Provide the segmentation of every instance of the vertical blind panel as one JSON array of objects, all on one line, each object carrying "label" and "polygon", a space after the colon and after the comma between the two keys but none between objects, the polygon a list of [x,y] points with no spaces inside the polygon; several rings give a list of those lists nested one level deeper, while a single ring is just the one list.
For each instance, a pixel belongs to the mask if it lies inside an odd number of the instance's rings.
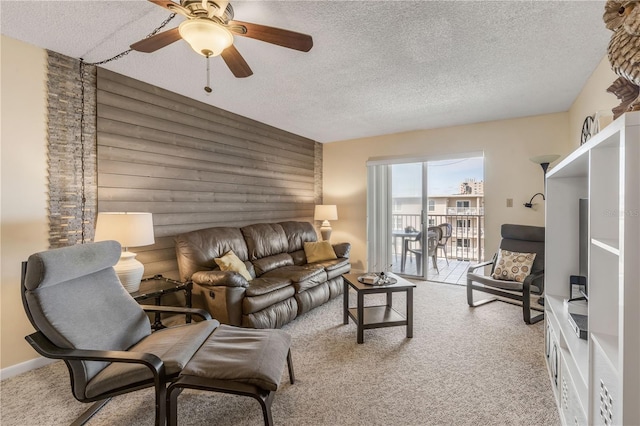
[{"label": "vertical blind panel", "polygon": [[391,259],[392,257],[390,235],[392,211],[391,188],[391,178],[389,165],[367,165],[367,271],[377,272],[390,270]]},{"label": "vertical blind panel", "polygon": [[98,67],[97,84],[97,194],[99,211],[143,211],[153,213],[156,244],[146,247],[133,248],[145,268],[145,276],[161,273],[169,274],[177,269],[173,238],[180,233],[216,226],[241,226],[261,222],[276,222],[292,220],[313,221],[314,205],[322,203],[322,146],[316,142]]}]

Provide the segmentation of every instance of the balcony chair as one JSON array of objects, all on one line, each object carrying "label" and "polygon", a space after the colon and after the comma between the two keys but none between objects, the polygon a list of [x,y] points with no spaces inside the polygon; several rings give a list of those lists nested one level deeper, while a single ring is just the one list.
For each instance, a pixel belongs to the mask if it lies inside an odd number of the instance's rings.
[{"label": "balcony chair", "polygon": [[[441,237],[441,228],[437,227],[428,227],[427,248],[427,256],[431,258],[433,267],[436,271],[436,273],[439,273],[437,262],[437,244]],[[423,253],[422,246],[422,233],[421,231],[414,239],[405,241],[404,254],[414,254],[416,258],[417,274],[419,277],[422,272],[422,257]]]},{"label": "balcony chair", "polygon": [[[502,239],[498,251],[490,261],[470,266],[467,273],[467,297],[469,306],[476,307],[496,300],[522,305],[524,322],[528,324],[536,323],[544,318],[543,308],[531,307],[531,294],[541,295],[544,291],[545,227],[508,224],[503,224],[501,228]],[[473,290],[490,293],[501,298],[489,298],[474,303],[473,296]],[[491,265],[491,272],[487,277],[482,273],[483,268]],[[539,315],[532,317],[531,310],[542,311]],[[516,252],[522,256],[515,256],[508,254]],[[536,257],[531,264],[530,260],[534,253]],[[516,303],[510,300],[521,302]]]},{"label": "balcony chair", "polygon": [[437,248],[442,249],[447,265],[449,265],[448,257],[447,252],[447,246],[448,242],[452,235],[452,225],[449,223],[443,223],[437,226],[441,229],[441,237],[438,241]]},{"label": "balcony chair", "polygon": [[[167,420],[167,384],[172,383],[181,389],[189,384],[183,382],[197,376],[203,389],[255,397],[262,406],[265,423],[272,424],[270,405],[287,361],[289,368],[290,382],[294,380],[291,360],[289,335],[279,330],[252,330],[222,325],[205,311],[198,309],[139,305],[121,285],[113,268],[121,254],[121,245],[113,240],[54,249],[31,255],[22,267],[21,293],[26,314],[36,331],[25,338],[38,353],[48,358],[64,360],[68,368],[73,396],[81,402],[96,402],[72,424],[84,424],[114,396],[149,387],[155,388],[155,425],[164,425]],[[196,315],[202,318],[201,322],[185,324],[152,332],[147,312],[167,312]],[[213,367],[190,361],[205,356],[212,361]],[[175,424],[175,392],[172,396],[171,422]],[[185,380],[183,369],[190,372]]]}]

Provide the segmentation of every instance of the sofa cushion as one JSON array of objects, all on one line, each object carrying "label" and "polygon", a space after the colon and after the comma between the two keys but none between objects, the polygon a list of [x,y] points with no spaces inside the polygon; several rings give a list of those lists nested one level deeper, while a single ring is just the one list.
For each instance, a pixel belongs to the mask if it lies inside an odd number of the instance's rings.
[{"label": "sofa cushion", "polygon": [[303,265],[307,263],[306,256],[304,250],[296,250],[298,251],[291,252],[288,254],[292,257],[294,264],[295,265]]},{"label": "sofa cushion", "polygon": [[252,262],[255,272],[258,277],[270,271],[281,267],[293,265],[293,260],[289,254],[285,253],[280,254],[266,257],[261,259],[257,259]]},{"label": "sofa cushion", "polygon": [[298,250],[302,250],[304,242],[313,242],[317,241],[317,234],[312,224],[308,222],[301,222],[289,221],[279,223],[282,227],[286,235],[288,242],[288,250],[290,253]]},{"label": "sofa cushion", "polygon": [[243,300],[243,314],[249,314],[257,312],[286,299],[293,296],[296,291],[294,287],[290,285],[284,287],[261,295],[250,297],[245,297]]},{"label": "sofa cushion", "polygon": [[319,242],[304,242],[304,249],[307,260],[308,263],[312,263],[327,260],[333,259],[337,259],[335,252],[329,241],[323,241]]},{"label": "sofa cushion", "polygon": [[274,276],[270,277],[262,276],[251,281],[249,286],[246,290],[246,296],[251,297],[258,296],[264,294],[283,288],[292,284],[291,279],[285,276]]},{"label": "sofa cushion", "polygon": [[214,259],[222,257],[226,253],[231,250],[237,255],[240,260],[244,261],[248,260],[248,250],[242,233],[239,228],[216,227],[189,232],[177,235],[175,239],[176,247],[176,252],[180,273],[180,281],[188,281],[196,271],[218,269]]},{"label": "sofa cushion", "polygon": [[289,279],[296,290],[297,293],[316,286],[326,281],[328,276],[321,265],[313,265],[307,264],[305,265],[299,265],[287,266],[275,269],[265,274],[263,277]]},{"label": "sofa cushion", "polygon": [[249,259],[254,260],[274,255],[289,252],[287,238],[281,225],[277,224],[263,223],[246,226],[240,229],[245,240],[248,249]]},{"label": "sofa cushion", "polygon": [[328,284],[326,282],[322,284],[303,292],[295,294],[295,296],[298,306],[298,315],[301,315],[316,307],[321,305],[329,300],[331,296]]},{"label": "sofa cushion", "polygon": [[298,306],[295,297],[290,297],[290,298],[272,305],[260,311],[242,316],[242,326],[260,329],[267,328],[279,328],[295,319],[298,311]]},{"label": "sofa cushion", "polygon": [[220,267],[221,271],[229,271],[236,272],[243,276],[247,281],[251,281],[253,277],[250,274],[245,265],[235,254],[232,249],[229,252],[225,253],[222,257],[214,259],[217,265]]},{"label": "sofa cushion", "polygon": [[328,279],[334,278],[350,271],[351,267],[349,259],[343,258],[338,258],[314,263],[311,265],[317,265],[323,267],[327,273]]}]

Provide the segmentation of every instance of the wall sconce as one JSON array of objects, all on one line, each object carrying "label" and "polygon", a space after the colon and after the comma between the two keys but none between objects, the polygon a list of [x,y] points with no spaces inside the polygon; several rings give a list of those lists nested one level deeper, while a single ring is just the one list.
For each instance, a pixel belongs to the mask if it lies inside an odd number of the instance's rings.
[{"label": "wall sconce", "polygon": [[545,197],[543,193],[536,193],[531,199],[528,203],[524,203],[524,206],[528,208],[532,208],[533,206],[532,202],[535,197],[539,195],[542,196],[542,199],[545,200]]},{"label": "wall sconce", "polygon": [[336,205],[315,205],[314,219],[323,221],[322,225],[320,229],[323,241],[329,241],[332,230],[330,225],[329,220],[338,220],[337,209]]},{"label": "wall sconce", "polygon": [[[550,163],[551,163],[558,159],[561,155],[553,154],[548,155],[543,155],[530,158],[530,161],[540,165],[543,171],[543,179],[545,178]],[[533,208],[533,201],[536,196],[541,195],[543,200],[546,200],[544,193],[540,192],[533,195],[528,203],[524,203],[523,205],[528,208]],[[546,188],[546,180],[544,180],[545,186]]]},{"label": "wall sconce", "polygon": [[138,291],[144,271],[144,265],[135,259],[136,253],[128,252],[128,247],[139,247],[154,244],[154,237],[152,213],[114,212],[103,212],[98,214],[94,241],[114,240],[119,242],[123,249],[120,259],[114,268],[119,279],[124,288],[130,293]]}]

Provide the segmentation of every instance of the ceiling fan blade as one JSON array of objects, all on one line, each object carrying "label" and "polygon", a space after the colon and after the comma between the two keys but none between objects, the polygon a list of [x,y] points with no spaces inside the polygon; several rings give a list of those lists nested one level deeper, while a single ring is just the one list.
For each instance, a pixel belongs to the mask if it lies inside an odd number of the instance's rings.
[{"label": "ceiling fan blade", "polygon": [[[259,40],[269,43],[301,51],[307,52],[313,47],[313,41],[311,36],[304,34],[282,29],[256,24],[233,20],[228,23],[230,29],[234,34]],[[246,33],[237,30],[234,26],[241,26],[246,28]]]},{"label": "ceiling fan blade", "polygon": [[179,28],[175,28],[170,30],[162,32],[150,37],[141,40],[131,45],[131,49],[142,52],[149,53],[153,52],[170,44],[176,41],[181,39],[178,29]]},{"label": "ceiling fan blade", "polygon": [[250,77],[253,73],[249,66],[234,45],[230,45],[230,46],[223,50],[221,54],[222,57],[225,62],[236,78]]},{"label": "ceiling fan blade", "polygon": [[178,13],[183,15],[187,17],[191,17],[191,11],[188,9],[170,0],[148,0],[148,1],[164,8],[168,10],[173,13]]},{"label": "ceiling fan blade", "polygon": [[148,0],[148,1],[157,5],[165,8],[169,10],[169,6],[173,5],[177,5],[178,4],[170,0]]}]

